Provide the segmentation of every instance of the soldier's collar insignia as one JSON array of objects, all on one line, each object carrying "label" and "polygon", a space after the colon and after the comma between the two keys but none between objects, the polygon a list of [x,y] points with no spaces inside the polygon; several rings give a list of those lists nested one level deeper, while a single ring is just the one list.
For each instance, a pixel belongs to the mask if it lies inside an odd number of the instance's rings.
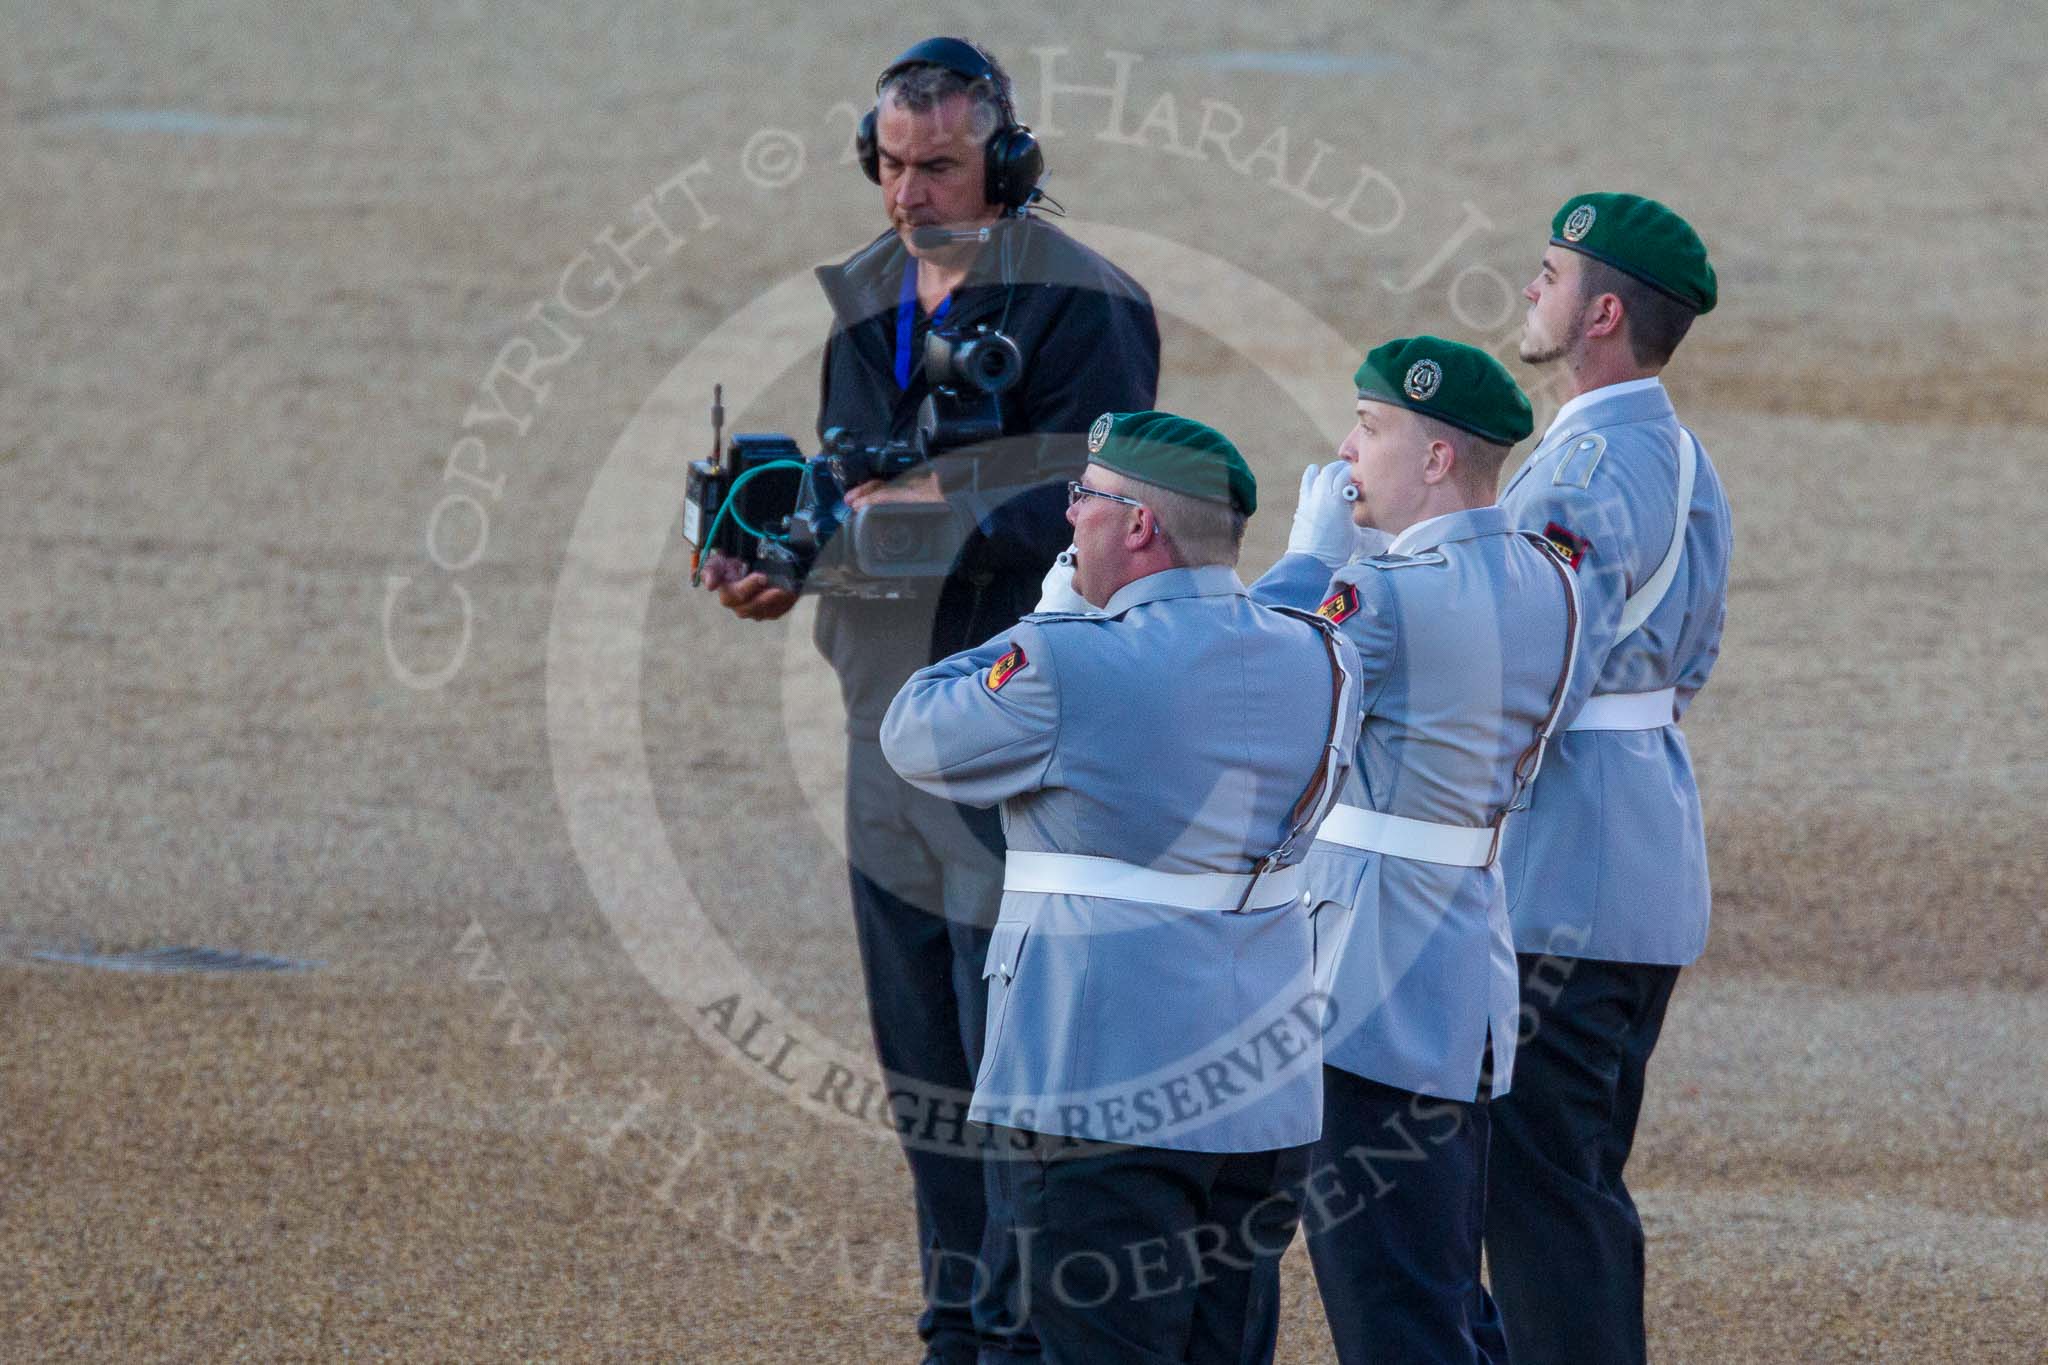
[{"label": "soldier's collar insignia", "polygon": [[1426,401],[1437,393],[1442,381],[1442,369],[1435,360],[1423,359],[1414,363],[1407,372],[1404,381],[1404,391],[1410,399],[1420,402]]},{"label": "soldier's collar insignia", "polygon": [[1087,443],[1088,452],[1092,455],[1100,452],[1106,442],[1112,426],[1112,414],[1104,413],[1097,418],[1088,432]]},{"label": "soldier's collar insignia", "polygon": [[991,666],[985,684],[991,692],[999,691],[1006,683],[1027,665],[1028,659],[1020,646],[1014,645]]},{"label": "soldier's collar insignia", "polygon": [[1326,598],[1318,608],[1316,614],[1335,624],[1340,624],[1357,612],[1360,603],[1355,585],[1346,584]]},{"label": "soldier's collar insignia", "polygon": [[1596,210],[1592,204],[1582,204],[1567,217],[1560,234],[1566,241],[1575,243],[1583,240],[1593,226],[1596,216]]}]

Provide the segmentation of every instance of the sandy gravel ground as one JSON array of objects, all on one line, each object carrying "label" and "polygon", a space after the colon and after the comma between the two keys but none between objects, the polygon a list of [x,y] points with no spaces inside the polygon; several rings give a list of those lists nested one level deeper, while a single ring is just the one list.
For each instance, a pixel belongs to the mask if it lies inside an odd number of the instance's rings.
[{"label": "sandy gravel ground", "polygon": [[[0,1293],[0,1359],[914,1359],[906,1178],[889,1141],[807,1111],[699,1033],[678,979],[733,963],[813,1048],[860,1056],[864,1029],[836,848],[837,714],[800,622],[744,630],[683,590],[667,478],[704,444],[701,390],[671,391],[723,324],[776,322],[773,291],[879,227],[876,195],[838,155],[875,68],[928,30],[972,26],[1010,59],[1080,232],[1140,246],[1173,298],[1162,400],[1232,430],[1276,491],[1345,418],[1345,353],[1415,329],[1504,343],[1554,204],[1586,186],[1641,188],[1681,207],[1711,242],[1724,290],[1668,378],[1727,481],[1740,534],[1724,662],[1687,726],[1706,794],[1718,900],[1712,946],[1673,1004],[1633,1168],[1650,1232],[1652,1352],[1659,1361],[2030,1361],[2048,1356],[2048,922],[2043,450],[2048,419],[2041,8],[1878,3],[1830,17],[1745,1],[1649,23],[1625,5],[1296,6],[1230,18],[1054,4],[992,23],[961,8],[603,7],[13,4],[0,69],[0,540],[13,552],[0,619]],[[682,241],[574,329],[575,353],[522,390],[491,370],[543,301],[581,253],[663,185]],[[744,427],[809,432],[818,333],[790,323],[717,353]],[[87,943],[110,949],[205,943],[321,961],[308,975],[199,978],[105,974],[32,956]],[[624,839],[637,789],[669,855],[673,923],[636,920],[602,889],[650,885]],[[1305,1258],[1291,1272],[1283,1360],[1329,1358]],[[463,436],[484,440],[490,490],[443,477]],[[1284,511],[1256,522],[1246,560],[1262,568],[1285,538]],[[1125,105],[1055,87],[1109,84],[1129,52]],[[640,594],[644,609],[585,621],[575,609]]]}]

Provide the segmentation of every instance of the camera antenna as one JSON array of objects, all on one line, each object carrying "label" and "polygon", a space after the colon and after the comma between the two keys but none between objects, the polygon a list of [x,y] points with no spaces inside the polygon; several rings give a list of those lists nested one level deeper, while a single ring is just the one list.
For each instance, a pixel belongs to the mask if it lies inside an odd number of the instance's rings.
[{"label": "camera antenna", "polygon": [[[713,427],[713,442],[708,463],[708,467],[720,470],[723,477],[729,479],[734,471],[726,466],[722,435],[725,414],[722,399],[722,384],[714,384],[714,394],[711,412]],[[703,544],[692,548],[690,582],[693,587],[701,585],[705,545],[711,543],[707,535]]]}]

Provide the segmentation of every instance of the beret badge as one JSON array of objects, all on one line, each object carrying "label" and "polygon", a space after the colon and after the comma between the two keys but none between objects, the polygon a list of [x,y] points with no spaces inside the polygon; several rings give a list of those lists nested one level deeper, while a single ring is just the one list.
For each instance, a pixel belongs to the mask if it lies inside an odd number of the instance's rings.
[{"label": "beret badge", "polygon": [[1095,421],[1089,430],[1087,438],[1087,449],[1091,455],[1100,452],[1110,433],[1113,423],[1113,414],[1103,413]]},{"label": "beret badge", "polygon": [[1407,372],[1404,381],[1404,390],[1408,397],[1418,402],[1426,401],[1436,394],[1442,383],[1442,369],[1435,360],[1423,359],[1414,363]]},{"label": "beret badge", "polygon": [[1567,217],[1560,234],[1568,241],[1576,243],[1584,239],[1593,226],[1596,216],[1596,211],[1592,204],[1582,204]]}]

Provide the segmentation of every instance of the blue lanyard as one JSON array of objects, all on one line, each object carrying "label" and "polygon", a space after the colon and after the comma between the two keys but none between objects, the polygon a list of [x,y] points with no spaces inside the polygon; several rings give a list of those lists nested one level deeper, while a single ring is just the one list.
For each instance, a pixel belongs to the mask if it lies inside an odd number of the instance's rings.
[{"label": "blue lanyard", "polygon": [[[913,257],[907,261],[899,298],[894,366],[895,379],[900,389],[909,388],[911,369],[911,347],[917,303],[916,292],[918,261]],[[935,324],[947,314],[951,301],[950,293],[939,305],[931,316]]]}]

